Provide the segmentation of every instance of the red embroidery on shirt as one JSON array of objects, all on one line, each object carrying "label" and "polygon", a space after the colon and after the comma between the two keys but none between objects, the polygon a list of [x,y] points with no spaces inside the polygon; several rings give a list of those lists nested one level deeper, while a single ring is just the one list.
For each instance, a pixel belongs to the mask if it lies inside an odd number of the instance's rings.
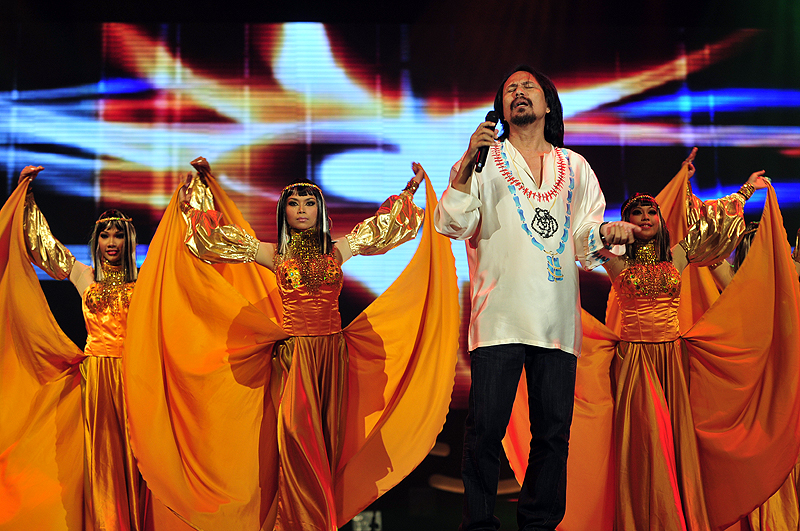
[{"label": "red embroidery on shirt", "polygon": [[540,202],[548,202],[554,199],[561,191],[566,181],[567,162],[563,154],[560,149],[555,149],[557,176],[554,185],[546,192],[535,192],[531,190],[515,177],[510,169],[509,165],[504,162],[501,152],[500,143],[495,143],[491,149],[493,159],[500,172],[508,183],[516,187],[519,192],[530,199],[534,199]]}]

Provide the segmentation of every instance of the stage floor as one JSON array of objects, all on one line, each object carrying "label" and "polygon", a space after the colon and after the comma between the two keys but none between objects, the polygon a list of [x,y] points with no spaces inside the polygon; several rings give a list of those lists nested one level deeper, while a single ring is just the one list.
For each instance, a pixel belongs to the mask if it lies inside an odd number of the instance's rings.
[{"label": "stage floor", "polygon": [[[361,515],[340,529],[348,531],[456,531],[461,521],[463,494],[434,488],[431,483],[441,484],[461,486],[460,469],[464,420],[467,410],[451,409],[444,427],[438,439],[437,451],[445,445],[451,450],[445,455],[434,455],[442,452],[435,452],[427,456],[413,472],[398,485],[371,505]],[[502,529],[516,529],[516,493],[498,495],[495,514],[501,521]],[[501,482],[505,484],[513,483],[513,474],[504,456],[500,476]]]}]

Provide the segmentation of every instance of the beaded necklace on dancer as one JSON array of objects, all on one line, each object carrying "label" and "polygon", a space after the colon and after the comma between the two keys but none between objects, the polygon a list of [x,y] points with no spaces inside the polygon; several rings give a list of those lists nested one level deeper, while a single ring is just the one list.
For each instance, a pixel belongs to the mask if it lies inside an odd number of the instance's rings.
[{"label": "beaded necklace on dancer", "polygon": [[625,271],[619,278],[621,292],[644,298],[654,298],[662,296],[678,297],[680,295],[681,283],[680,275],[674,267],[671,261],[660,259],[656,247],[656,237],[646,241],[636,241],[632,244],[633,248],[633,257],[625,257]]},{"label": "beaded necklace on dancer", "polygon": [[288,247],[286,255],[276,255],[277,264],[290,260],[296,264],[296,268],[292,267],[287,268],[285,274],[288,281],[295,287],[304,285],[310,293],[316,293],[324,283],[336,283],[335,272],[330,270],[330,255],[323,255],[320,249],[318,230],[317,227],[303,230],[289,228],[289,236]]},{"label": "beaded necklace on dancer", "polygon": [[118,315],[120,311],[129,307],[130,301],[130,293],[129,286],[134,284],[133,282],[125,283],[125,271],[123,265],[115,265],[111,263],[106,259],[102,259],[101,264],[103,275],[102,280],[97,281],[86,299],[86,305],[90,312],[95,314],[104,312],[109,309],[112,315]]},{"label": "beaded necklace on dancer", "polygon": [[[548,281],[558,282],[564,279],[560,258],[565,249],[569,236],[572,198],[575,184],[573,171],[566,151],[560,148],[554,148],[556,177],[554,185],[546,192],[535,192],[529,189],[515,174],[511,167],[513,165],[518,175],[523,173],[516,163],[514,155],[506,152],[504,141],[492,146],[492,153],[498,168],[508,184],[509,191],[512,193],[519,217],[522,222],[521,226],[535,247],[547,255]],[[569,181],[562,235],[555,251],[547,250],[543,245],[559,231],[558,220],[550,213],[566,181],[566,173],[569,172]],[[524,195],[535,211],[531,222],[527,222],[518,194]],[[533,200],[539,203],[550,204],[549,208],[536,207]]]}]

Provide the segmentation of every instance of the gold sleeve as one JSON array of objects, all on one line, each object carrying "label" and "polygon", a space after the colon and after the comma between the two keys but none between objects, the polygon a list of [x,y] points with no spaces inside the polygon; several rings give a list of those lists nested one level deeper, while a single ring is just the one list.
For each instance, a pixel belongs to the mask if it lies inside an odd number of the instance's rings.
[{"label": "gold sleeve", "polygon": [[359,223],[346,238],[353,255],[373,255],[382,254],[389,250],[415,238],[421,226],[424,215],[424,211],[413,203],[413,192],[405,190],[398,196],[392,196],[383,203],[375,215]]},{"label": "gold sleeve", "polygon": [[214,198],[210,189],[200,176],[195,172],[190,188],[190,196],[188,203],[191,207],[200,211],[205,212],[210,210],[214,210]]},{"label": "gold sleeve", "polygon": [[798,229],[796,240],[796,242],[794,250],[792,254],[792,257],[795,262],[800,262],[800,229]]},{"label": "gold sleeve", "polygon": [[702,266],[711,266],[726,257],[733,251],[745,229],[743,210],[746,198],[738,192],[716,200],[703,202],[695,211],[697,218],[692,225],[687,236],[679,243],[685,250],[690,263]]},{"label": "gold sleeve", "polygon": [[58,280],[62,280],[69,277],[76,260],[72,253],[52,235],[48,223],[34,201],[33,195],[30,191],[26,196],[25,207],[25,216],[23,229],[30,259],[36,265],[46,272],[51,277]]},{"label": "gold sleeve", "polygon": [[254,261],[258,250],[259,241],[237,225],[225,225],[222,214],[214,209],[214,200],[213,195],[208,187],[196,174],[191,185],[191,195],[188,201],[184,201],[180,206],[187,228],[185,243],[190,252],[200,259],[208,263],[245,263]]},{"label": "gold sleeve", "polygon": [[187,225],[185,243],[191,253],[200,259],[208,263],[246,263],[255,261],[258,250],[259,241],[236,225],[224,225],[222,214],[214,210],[209,210],[204,212],[192,207],[189,202],[184,202],[181,206],[181,210]]}]

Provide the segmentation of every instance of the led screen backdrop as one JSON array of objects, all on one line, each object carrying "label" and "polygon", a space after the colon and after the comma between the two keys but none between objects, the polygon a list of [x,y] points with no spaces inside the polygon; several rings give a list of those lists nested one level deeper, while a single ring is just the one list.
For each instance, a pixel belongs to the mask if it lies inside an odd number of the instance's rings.
[{"label": "led screen backdrop", "polygon": [[[449,24],[199,23],[144,24],[74,23],[5,26],[0,79],[0,161],[7,195],[14,188],[19,170],[28,163],[46,166],[35,185],[36,198],[58,237],[86,261],[85,240],[98,213],[114,206],[134,217],[142,245],[141,258],[170,197],[193,158],[202,155],[263,240],[275,240],[275,203],[282,186],[301,176],[319,182],[328,197],[336,237],[346,233],[390,194],[398,193],[410,177],[412,160],[424,164],[438,193],[445,189],[450,167],[461,156],[474,129],[482,121],[502,77],[514,65],[525,61],[548,73],[559,88],[565,112],[567,145],[584,155],[594,167],[610,205],[607,219],[618,219],[618,207],[627,195],[636,191],[655,193],[671,178],[692,146],[699,146],[695,191],[706,199],[735,191],[751,172],[764,168],[773,179],[791,242],[800,223],[800,87],[796,65],[800,63],[798,32],[743,28],[692,30],[666,25],[560,27],[548,33],[526,34],[491,31],[481,39]],[[345,321],[387,287],[407,263],[415,248],[412,243],[381,257],[356,259],[347,263],[343,310]],[[757,218],[765,196],[761,191],[748,204],[747,216]],[[463,245],[455,245],[460,279],[468,279]]]}]

